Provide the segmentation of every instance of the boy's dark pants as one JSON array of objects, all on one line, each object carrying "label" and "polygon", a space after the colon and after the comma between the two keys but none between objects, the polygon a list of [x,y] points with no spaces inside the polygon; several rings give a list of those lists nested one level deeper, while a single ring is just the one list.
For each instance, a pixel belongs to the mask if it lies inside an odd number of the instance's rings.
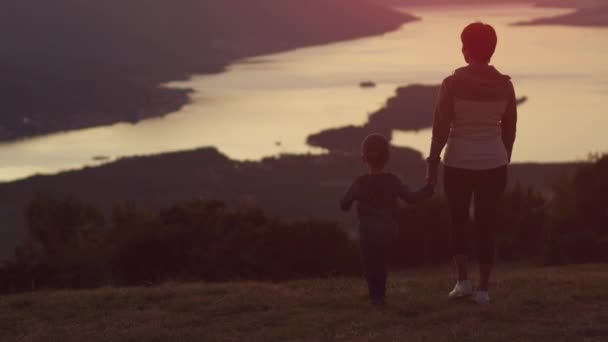
[{"label": "boy's dark pants", "polygon": [[394,234],[384,231],[367,231],[361,230],[360,237],[360,247],[362,264],[368,287],[369,295],[372,300],[384,300],[386,292],[387,268],[387,261],[390,244],[393,239]]}]

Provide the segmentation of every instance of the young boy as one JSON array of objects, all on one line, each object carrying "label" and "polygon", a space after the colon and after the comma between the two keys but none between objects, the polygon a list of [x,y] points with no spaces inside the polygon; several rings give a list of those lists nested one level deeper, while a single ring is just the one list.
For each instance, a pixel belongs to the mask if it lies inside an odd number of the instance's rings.
[{"label": "young boy", "polygon": [[361,149],[363,162],[368,166],[368,173],[357,178],[351,186],[341,201],[341,209],[348,212],[354,202],[358,203],[357,209],[359,224],[361,258],[368,286],[369,296],[373,304],[380,305],[384,304],[386,288],[387,269],[386,268],[388,249],[398,230],[398,198],[410,204],[432,197],[433,193],[433,185],[427,184],[422,190],[415,192],[410,192],[395,175],[384,171],[385,166],[389,159],[389,144],[386,138],[378,134],[372,134],[363,141]]}]

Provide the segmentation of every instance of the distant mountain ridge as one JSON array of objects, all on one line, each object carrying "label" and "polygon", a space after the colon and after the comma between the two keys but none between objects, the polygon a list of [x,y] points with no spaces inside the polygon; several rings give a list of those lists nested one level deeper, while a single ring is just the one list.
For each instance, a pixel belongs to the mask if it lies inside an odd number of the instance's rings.
[{"label": "distant mountain ridge", "polygon": [[0,90],[0,100],[6,104],[0,116],[0,141],[66,130],[125,121],[134,122],[147,117],[162,115],[178,109],[189,101],[184,90],[173,91],[160,87],[163,82],[185,78],[194,73],[220,72],[227,65],[240,58],[389,32],[415,17],[363,0],[221,0],[108,0],[100,1],[62,0],[20,0],[1,2],[0,10],[3,16],[0,38],[3,52],[0,56],[0,71],[3,75],[3,86]]},{"label": "distant mountain ridge", "polygon": [[174,78],[176,71],[190,72],[208,71],[211,66],[221,67],[232,59],[309,44],[317,44],[364,35],[378,34],[396,28],[411,17],[362,0],[251,0],[246,2],[239,0],[116,0],[94,1],[62,0],[49,1],[39,0],[22,0],[0,4],[5,29],[0,32],[3,43],[7,49],[3,58],[50,57],[89,60],[110,65],[123,65],[139,69],[160,68],[154,71],[159,77]]},{"label": "distant mountain ridge", "polygon": [[573,12],[562,15],[551,17],[546,17],[534,19],[527,21],[516,22],[515,25],[523,26],[530,25],[552,25],[575,26],[600,27],[604,27],[608,26],[608,2],[607,4],[597,7],[588,7],[580,8]]},{"label": "distant mountain ridge", "polygon": [[522,21],[514,23],[516,25],[554,25],[603,27],[608,26],[608,1],[604,0],[579,0],[575,1],[567,0],[466,0],[374,0],[375,2],[383,5],[396,7],[401,6],[437,6],[478,5],[482,6],[493,5],[526,4],[530,4],[539,7],[558,8],[573,9],[574,12],[559,16],[538,18],[526,21]]}]

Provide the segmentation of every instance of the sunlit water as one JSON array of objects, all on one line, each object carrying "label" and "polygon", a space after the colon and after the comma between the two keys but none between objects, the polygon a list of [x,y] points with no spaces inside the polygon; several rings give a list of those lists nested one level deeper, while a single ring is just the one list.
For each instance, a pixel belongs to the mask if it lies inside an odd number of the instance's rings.
[{"label": "sunlit water", "polygon": [[[20,178],[36,173],[50,173],[94,164],[93,156],[116,157],[181,150],[205,146],[217,146],[222,152],[235,159],[254,159],[286,152],[295,153],[318,152],[304,144],[308,135],[327,128],[363,123],[369,113],[379,108],[398,86],[416,83],[437,84],[461,63],[459,33],[468,22],[480,19],[494,24],[501,38],[494,63],[499,69],[513,77],[518,94],[529,96],[529,101],[520,108],[519,134],[514,159],[518,161],[566,161],[584,159],[589,152],[608,151],[606,102],[608,95],[608,29],[548,26],[540,27],[515,27],[508,23],[543,16],[561,14],[564,10],[518,7],[453,8],[411,8],[406,10],[421,17],[422,21],[404,25],[400,30],[385,35],[249,59],[231,66],[227,72],[216,75],[195,76],[190,81],[171,84],[196,89],[191,104],[164,118],[147,120],[136,125],[123,124],[58,134],[0,145],[0,181]],[[417,133],[396,133],[395,143],[426,152],[431,133],[424,131]],[[376,81],[378,88],[360,89],[358,83],[365,80]]]}]

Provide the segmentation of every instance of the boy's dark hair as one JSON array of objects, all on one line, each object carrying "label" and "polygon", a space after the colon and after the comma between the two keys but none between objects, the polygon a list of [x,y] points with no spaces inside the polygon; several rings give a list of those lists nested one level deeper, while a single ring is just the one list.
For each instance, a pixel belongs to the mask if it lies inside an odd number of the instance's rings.
[{"label": "boy's dark hair", "polygon": [[476,23],[469,24],[463,31],[461,35],[461,39],[463,46],[469,53],[471,58],[475,59],[476,61],[489,62],[494,54],[497,44],[497,40],[498,40],[496,32],[492,26],[481,22],[474,22]]},{"label": "boy's dark hair", "polygon": [[383,135],[379,134],[371,134],[365,138],[362,144],[361,148],[361,152],[363,157],[371,166],[376,167],[382,167],[388,162],[389,158],[389,142]]}]

